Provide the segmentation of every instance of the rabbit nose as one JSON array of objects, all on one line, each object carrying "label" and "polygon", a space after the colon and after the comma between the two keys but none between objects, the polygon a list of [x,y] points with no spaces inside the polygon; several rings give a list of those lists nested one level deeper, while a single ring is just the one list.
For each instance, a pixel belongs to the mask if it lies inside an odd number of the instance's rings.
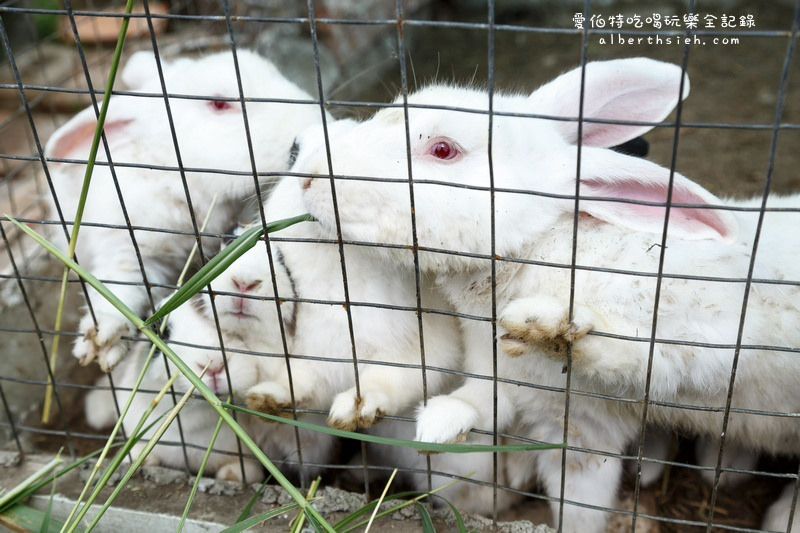
[{"label": "rabbit nose", "polygon": [[231,278],[231,281],[239,293],[246,293],[254,290],[258,288],[262,284],[262,280],[246,281],[242,281],[236,278]]}]

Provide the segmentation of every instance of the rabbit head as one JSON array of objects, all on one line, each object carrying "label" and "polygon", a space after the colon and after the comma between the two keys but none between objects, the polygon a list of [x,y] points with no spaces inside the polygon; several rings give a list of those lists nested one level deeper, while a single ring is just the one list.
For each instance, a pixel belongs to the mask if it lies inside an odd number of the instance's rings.
[{"label": "rabbit head", "polygon": [[[223,331],[223,342],[226,350],[224,359],[220,345],[219,338],[214,321],[209,319],[202,298],[196,297],[171,313],[167,321],[167,328],[164,336],[170,346],[193,371],[199,376],[205,371],[201,378],[206,385],[221,398],[232,392],[242,394],[257,382],[257,363],[258,357],[236,352],[246,348],[236,336],[230,335]],[[177,379],[177,389],[185,391],[190,385],[183,375]],[[157,372],[163,375],[163,367],[157,360],[150,365]],[[171,372],[179,372],[171,363]],[[227,383],[230,376],[230,389]]]},{"label": "rabbit head", "polygon": [[[580,215],[639,231],[662,232],[670,183],[672,203],[705,206],[718,202],[712,194],[686,178],[650,162],[614,152],[607,149],[642,134],[664,119],[678,102],[682,77],[680,67],[643,58],[587,63],[584,74],[579,68],[566,73],[527,96],[494,94],[491,117],[486,92],[450,86],[432,86],[408,97],[407,118],[402,97],[367,121],[329,136],[332,169],[328,168],[326,151],[320,133],[303,135],[294,171],[336,176],[334,195],[328,178],[301,179],[304,200],[311,214],[333,232],[336,222],[334,199],[343,238],[397,245],[378,249],[395,261],[412,261],[407,249],[412,243],[409,167],[412,173],[417,239],[420,247],[488,255],[491,250],[491,183],[493,177],[496,254],[512,256],[534,237],[574,212],[577,174],[580,168]],[[733,241],[737,225],[726,212],[677,206],[671,208],[669,230],[672,237]],[[420,266],[427,271],[457,270],[469,267],[476,260],[468,256],[421,251]],[[591,122],[577,122],[582,94],[584,118]],[[688,94],[688,80],[684,78],[682,97]],[[607,121],[628,121],[633,124],[614,124]]]},{"label": "rabbit head", "polygon": [[[164,85],[169,95],[169,116],[165,103],[158,66],[153,52],[141,51],[132,55],[121,74],[123,82],[138,95],[116,95],[111,98],[104,129],[114,162],[178,166],[178,151],[181,165],[188,169],[222,169],[228,173],[213,173],[213,179],[204,181],[204,187],[223,192],[252,185],[252,169],[247,133],[249,129],[256,169],[260,172],[281,171],[287,169],[292,139],[303,128],[320,120],[319,107],[308,103],[310,96],[283,76],[267,59],[247,50],[237,51],[238,71],[231,52],[223,52],[195,59],[185,58],[160,62]],[[61,127],[48,141],[45,154],[51,158],[87,158],[96,125],[96,113],[90,106]],[[97,157],[103,161],[106,155],[101,148]],[[283,102],[265,102],[257,99],[277,99]],[[240,102],[240,87],[246,103]],[[294,100],[306,103],[285,103]]]},{"label": "rabbit head", "polygon": [[[272,270],[264,243],[258,242],[254,247],[246,252],[234,262],[214,281],[215,295],[214,300],[220,325],[223,331],[229,334],[238,336],[259,349],[277,353],[283,350],[273,287]],[[273,243],[272,248],[272,257],[279,297],[289,298],[294,296],[293,282],[282,262],[282,256],[279,249]],[[281,315],[287,335],[293,331],[296,303],[292,301],[281,301]],[[212,318],[210,307],[206,299],[202,309],[208,318]]]}]

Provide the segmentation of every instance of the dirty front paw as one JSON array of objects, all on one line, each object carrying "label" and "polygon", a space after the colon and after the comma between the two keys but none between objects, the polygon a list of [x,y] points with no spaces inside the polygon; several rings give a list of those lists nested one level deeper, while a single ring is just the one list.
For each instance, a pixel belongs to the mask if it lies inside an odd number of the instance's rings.
[{"label": "dirty front paw", "polygon": [[388,413],[384,407],[389,403],[389,398],[385,393],[378,391],[362,391],[360,398],[356,393],[355,388],[341,393],[336,396],[331,406],[328,418],[328,423],[331,427],[347,431],[353,431],[359,428],[366,428],[372,426],[377,418]]},{"label": "dirty front paw", "polygon": [[291,413],[292,401],[289,389],[282,384],[274,381],[265,381],[255,385],[249,389],[246,394],[246,403],[247,407],[253,410],[268,414],[282,416],[290,417]]},{"label": "dirty front paw", "polygon": [[575,306],[573,320],[569,321],[569,310],[565,303],[550,297],[541,296],[532,298],[521,298],[511,301],[502,312],[497,322],[501,329],[499,343],[502,349],[511,357],[517,357],[528,353],[533,349],[557,358],[566,358],[568,343],[573,343],[587,334],[594,326],[590,315],[584,310]]},{"label": "dirty front paw", "polygon": [[96,312],[97,326],[90,314],[85,315],[80,322],[79,330],[82,336],[77,339],[73,348],[73,355],[78,358],[81,365],[87,365],[96,359],[101,369],[105,372],[110,372],[124,357],[127,353],[129,348],[129,341],[121,339],[125,335],[133,334],[133,328],[129,321],[119,314]]}]

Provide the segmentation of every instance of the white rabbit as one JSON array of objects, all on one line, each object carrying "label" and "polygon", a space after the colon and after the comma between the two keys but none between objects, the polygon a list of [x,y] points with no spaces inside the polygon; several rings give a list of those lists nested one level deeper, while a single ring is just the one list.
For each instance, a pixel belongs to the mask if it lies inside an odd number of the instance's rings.
[{"label": "white rabbit", "polygon": [[[291,358],[291,381],[297,409],[330,411],[328,422],[335,427],[351,430],[368,427],[369,433],[406,439],[413,438],[406,425],[394,420],[371,426],[378,415],[413,416],[413,410],[422,398],[421,370],[363,364],[359,368],[362,403],[356,403],[351,348],[346,314],[341,306],[327,302],[343,302],[337,245],[317,242],[286,242],[282,239],[321,239],[323,234],[315,223],[303,223],[273,235],[281,241],[272,242],[273,261],[289,353],[313,358]],[[281,340],[277,320],[266,320],[267,311],[275,309],[271,272],[264,247],[260,244],[240,257],[215,282],[215,300],[222,328],[232,331],[238,323],[242,335],[260,351],[267,351],[262,343],[270,344],[273,356],[260,359],[259,373],[263,381],[247,391],[248,406],[269,413],[287,415],[285,410],[291,406],[290,380],[280,344]],[[353,307],[353,327],[359,358],[399,363],[419,364],[419,340],[414,312]],[[345,252],[351,301],[410,306],[414,306],[414,282],[407,271],[386,269],[360,254],[358,247],[346,246]],[[461,476],[474,475],[442,493],[461,509],[482,513],[492,513],[492,491],[484,485],[492,481],[492,454],[434,455],[432,470]],[[425,315],[423,325],[427,365],[444,370],[459,367],[460,345],[456,321],[439,315]],[[296,178],[288,177],[277,184],[265,206],[270,219],[284,218],[303,210]],[[425,471],[426,459],[413,449],[370,445],[370,465],[388,465]],[[453,385],[453,377],[429,369],[427,377],[428,394],[438,394]],[[303,460],[330,445],[321,434],[318,442],[302,448]],[[426,474],[405,476],[419,491],[427,490]],[[424,287],[427,297],[422,307],[443,305]],[[513,496],[501,491],[499,507],[506,507],[514,500]],[[452,480],[447,476],[433,476],[434,488]],[[295,443],[287,434],[286,450]],[[330,131],[341,130],[345,125],[337,123]]]},{"label": "white rabbit", "polygon": [[[618,455],[636,437],[640,426],[640,405],[584,394],[581,389],[613,395],[635,388],[634,399],[641,400],[656,277],[577,268],[575,326],[565,320],[570,290],[576,182],[580,152],[581,195],[577,243],[577,265],[656,273],[664,207],[608,200],[615,198],[664,203],[671,172],[655,164],[604,149],[640,134],[665,117],[679,100],[681,76],[679,67],[641,58],[586,64],[583,117],[590,119],[641,121],[641,125],[584,122],[580,131],[576,121],[513,116],[522,113],[577,118],[582,75],[580,68],[563,75],[527,96],[494,94],[492,123],[492,173],[489,166],[488,99],[485,92],[436,85],[409,97],[408,123],[415,198],[414,206],[422,269],[433,274],[457,312],[492,319],[492,253],[496,254],[496,309],[502,312],[501,348],[527,354],[538,327],[552,344],[550,357],[511,358],[500,352],[497,359],[497,428],[548,442],[562,442],[565,432],[565,336],[576,336],[595,326],[598,330],[646,340],[635,344],[592,334],[574,345],[565,476],[562,496],[562,451],[533,452],[536,471],[557,512],[564,496],[564,531],[600,531],[605,526],[600,509],[612,507],[621,471]],[[398,245],[371,249],[389,261],[409,262],[411,241],[404,109],[393,107],[331,139],[331,156],[336,175],[378,177],[372,180],[337,179],[338,214],[344,239]],[[727,211],[673,207],[665,271],[671,274],[745,277],[750,245],[736,242],[736,218]],[[735,336],[714,326],[738,321],[738,308],[730,302],[741,295],[741,285],[668,278],[663,285],[658,338],[734,343]],[[690,347],[658,343],[652,398],[675,400],[678,391],[682,402],[722,406],[730,368],[730,350],[708,350],[700,359]],[[492,429],[492,380],[470,379],[451,395],[433,398],[418,417],[418,439],[444,442],[463,439],[471,428]],[[467,372],[487,376],[494,374],[491,321],[463,319]],[[770,402],[739,396],[734,404],[786,412],[798,404],[795,369],[758,375],[787,401]],[[707,433],[720,431],[718,413],[651,407],[651,420]],[[309,178],[302,183],[305,206],[326,228],[335,228],[334,208],[327,180]],[[696,184],[675,173],[672,201],[677,204],[713,205],[719,200]],[[762,418],[760,431],[750,432],[754,446],[780,427],[792,435],[793,419]],[[326,174],[325,149],[321,146],[296,171]],[[762,390],[746,381],[758,377],[743,353],[738,392]],[[772,298],[798,291],[794,286],[764,286]],[[492,244],[490,176],[494,177],[495,248]],[[747,331],[763,330],[764,317],[756,316]],[[795,327],[780,344],[798,346]],[[789,354],[770,354],[776,365],[786,365]],[[625,351],[625,358],[610,357],[608,344]],[[779,246],[768,246],[768,253],[786,253]],[[779,437],[766,446],[790,442]],[[775,299],[795,310],[789,299]],[[685,300],[695,288],[704,292]],[[716,307],[699,317],[710,303]],[[766,345],[779,340],[762,338]]]},{"label": "white rabbit", "polygon": [[[386,269],[359,246],[345,246],[345,254],[355,352],[360,361],[385,361],[396,365],[359,364],[360,398],[355,395],[353,353],[344,301],[341,262],[338,247],[335,243],[303,242],[284,242],[283,239],[333,239],[332,234],[315,223],[301,223],[275,234],[283,241],[273,243],[273,260],[284,272],[282,279],[291,279],[291,290],[278,295],[316,302],[301,301],[283,315],[291,318],[289,353],[323,359],[292,359],[291,366],[295,398],[299,407],[330,410],[329,422],[332,426],[350,430],[371,425],[378,414],[400,414],[423,399],[419,333],[417,322],[414,271],[406,268]],[[423,313],[426,364],[434,368],[427,371],[428,394],[436,394],[446,386],[450,374],[437,370],[458,368],[461,352],[457,322],[444,314]],[[237,260],[215,282],[216,290],[246,294],[250,286],[259,296],[273,296],[266,254],[263,247],[256,247]],[[296,177],[286,177],[276,185],[265,205],[266,216],[273,221],[305,212]],[[262,384],[250,394],[254,403],[257,391],[261,393],[261,400],[275,405],[261,407],[276,412],[290,405],[286,362],[281,359],[268,361],[276,375],[274,382]],[[216,302],[222,320],[239,312],[242,299],[238,296],[228,299],[218,295]],[[447,308],[422,280],[422,307],[440,310]],[[350,120],[331,124],[331,133],[349,130]],[[320,129],[312,129],[304,138],[322,134]],[[366,306],[359,303],[407,308],[402,309]],[[417,365],[417,368],[400,368],[397,364]],[[253,332],[263,336],[264,328]],[[274,306],[273,301],[260,304]]]},{"label": "white rabbit", "polygon": [[[415,308],[414,271],[406,267],[385,267],[359,246],[344,246],[354,339],[359,360],[360,399],[356,396],[350,334],[344,303],[340,255],[337,244],[313,242],[334,237],[316,223],[301,223],[273,235],[272,253],[289,352],[298,357],[291,357],[291,381],[297,409],[330,410],[328,421],[334,427],[351,430],[371,426],[378,415],[410,416],[423,397],[422,374],[419,368],[401,368],[390,364],[420,365],[418,321],[414,311],[357,305],[361,303]],[[275,307],[268,256],[260,245],[240,257],[214,283],[219,293],[215,300],[222,324],[237,319],[244,313],[259,317],[263,309]],[[423,319],[428,395],[440,394],[453,385],[454,377],[440,370],[460,368],[461,347],[457,321],[441,314],[425,313]],[[262,359],[260,373],[274,377],[251,388],[246,397],[250,406],[270,413],[282,413],[292,402],[286,361],[282,357]],[[264,207],[270,220],[296,215],[304,210],[296,177],[287,177],[276,185]],[[440,470],[464,476],[476,470],[475,480],[491,481],[491,454],[469,454],[433,458]],[[468,509],[475,511],[491,510],[491,491],[472,492],[473,484],[465,481],[449,492]],[[448,309],[424,277],[422,281],[422,307],[432,309]],[[426,462],[413,450],[398,450],[387,453],[400,464],[414,468]],[[252,338],[279,337],[278,325],[261,320],[261,325],[248,327]],[[298,159],[303,157],[303,145],[322,133],[314,127],[300,138]],[[350,120],[330,124],[329,133],[333,136],[354,126]],[[393,433],[393,423],[381,423],[373,431]],[[428,490],[424,474],[414,480],[420,490]],[[450,480],[441,476],[434,483],[440,485]],[[369,361],[386,362],[391,365],[369,364]],[[290,242],[294,239],[304,239],[312,242]]]},{"label": "white rabbit", "polygon": [[[250,349],[235,335],[223,336],[226,352],[224,360],[219,345],[219,338],[213,321],[207,315],[203,299],[196,297],[170,314],[165,336],[170,346],[198,376],[206,369],[202,381],[224,400],[230,392],[237,398],[258,381],[258,357],[237,352]],[[185,467],[180,430],[182,430],[189,470],[197,472],[218,420],[217,414],[203,398],[192,398],[179,413],[181,427],[174,421],[148,456],[145,464],[155,464],[177,468]],[[141,385],[123,422],[123,426],[129,437],[155,395],[168,380],[165,364],[158,352],[147,369]],[[215,475],[218,479],[241,480],[242,476],[238,455],[237,438],[227,426],[223,423],[204,473]],[[114,371],[117,399],[120,409],[125,403],[145,361],[150,343],[140,343],[132,355]],[[89,423],[99,429],[116,419],[110,391],[95,390],[86,396],[86,412]],[[259,444],[267,443],[269,427],[249,416],[238,414],[238,421]],[[245,477],[248,482],[258,482],[264,478],[260,463],[250,458],[244,458]],[[154,410],[145,426],[174,406],[169,392]],[[176,381],[174,387],[178,399],[191,385],[182,374]],[[133,456],[139,456],[146,442],[160,424],[156,424],[134,449]],[[179,372],[175,366],[168,363],[170,375]],[[228,388],[228,375],[233,389]]]},{"label": "white rabbit", "polygon": [[[173,282],[194,241],[192,215],[200,226],[216,193],[220,196],[205,231],[218,234],[234,223],[241,210],[241,200],[256,193],[241,103],[237,100],[240,93],[231,53],[220,53],[197,59],[184,58],[162,62],[164,82],[170,95],[169,104],[180,156],[179,164],[153,53],[137,52],[129,60],[120,76],[129,88],[152,96],[113,95],[104,127],[120,189],[131,225],[137,228],[135,235],[148,283],[154,287],[156,302],[163,294],[158,287]],[[76,253],[81,264],[102,280],[109,280],[112,291],[137,313],[148,312],[148,299],[140,268],[109,167],[100,163],[94,170]],[[319,107],[311,104],[250,101],[245,102],[256,170],[262,172],[286,171],[293,137],[303,128],[320,120]],[[112,369],[127,352],[128,342],[120,338],[134,334],[133,328],[114,308],[91,292],[95,321],[88,311],[83,316],[73,354],[85,365],[97,358],[102,370]],[[237,52],[244,97],[309,101],[309,95],[284,78],[269,61],[247,50]],[[86,160],[96,123],[94,107],[82,111],[53,134],[46,145],[46,157]],[[67,221],[74,217],[85,168],[84,164],[50,163],[53,183],[60,207]],[[194,213],[188,207],[182,176],[185,177]],[[101,144],[97,161],[106,161],[106,153]],[[111,225],[115,228],[94,227],[90,224]],[[50,217],[58,217],[53,203]],[[64,240],[59,226],[56,237]]]},{"label": "white rabbit", "polygon": [[[289,339],[296,329],[297,302],[280,300],[282,328],[278,316],[272,282],[272,272],[263,243],[259,242],[256,246],[241,257],[215,280],[215,302],[221,331],[239,338],[258,356],[258,382],[262,387],[286,376],[283,336]],[[270,459],[279,464],[283,463],[292,471],[299,471],[301,461],[305,475],[315,476],[322,472],[322,465],[329,463],[337,448],[337,441],[333,436],[302,429],[296,431],[292,425],[274,424],[261,420],[268,428],[268,434],[260,443]],[[282,263],[282,255],[276,252],[275,283],[282,298],[295,298],[294,281]],[[267,408],[257,402],[254,406],[249,390],[258,390],[251,387],[246,391],[250,405],[268,413],[289,416],[277,407]],[[325,417],[315,413],[305,413],[304,421],[319,424],[325,424]],[[210,319],[210,304],[203,306]],[[293,379],[303,379],[301,375]],[[298,434],[300,439],[298,451]]]}]

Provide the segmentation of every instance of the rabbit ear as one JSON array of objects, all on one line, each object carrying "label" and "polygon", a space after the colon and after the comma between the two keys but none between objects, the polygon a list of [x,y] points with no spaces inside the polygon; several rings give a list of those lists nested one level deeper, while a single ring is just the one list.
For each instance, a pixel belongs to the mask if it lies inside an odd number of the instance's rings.
[{"label": "rabbit ear", "polygon": [[[71,156],[84,156],[88,153],[95,131],[97,123],[94,107],[89,106],[53,133],[46,144],[45,151],[47,157],[56,158],[67,158]],[[110,143],[112,139],[123,136],[134,120],[134,116],[128,117],[122,116],[114,117],[109,113],[104,124],[104,132]]]},{"label": "rabbit ear", "polygon": [[[585,72],[583,119],[619,120],[641,122],[660,122],[670,113],[677,103],[681,79],[681,68],[675,65],[645,58],[632,58],[588,63]],[[530,99],[534,112],[573,119],[568,121],[554,121],[555,125],[567,142],[577,144],[582,71],[579,67],[560,76],[532,93]],[[652,129],[650,125],[637,126],[583,122],[582,131],[582,145],[609,147],[624,143]],[[689,82],[687,76],[684,83],[682,99],[689,93]]]},{"label": "rabbit ear", "polygon": [[[154,53],[150,50],[140,50],[131,55],[128,59],[121,73],[121,78],[127,87],[132,89],[141,87],[148,82],[158,77],[158,71]],[[167,67],[168,63],[161,58],[162,69]]]},{"label": "rabbit ear", "polygon": [[[664,205],[645,205],[638,203],[620,202],[615,199],[665,204],[669,187],[669,170],[648,161],[616,153],[608,149],[583,148],[581,159],[581,180],[579,208],[582,212],[615,225],[659,234],[663,229],[666,209]],[[723,204],[720,200],[702,187],[681,175],[674,172],[669,223],[669,235],[687,239],[711,239],[730,243],[736,240],[738,228],[735,218],[728,211],[711,209],[707,206]],[[688,204],[699,207],[679,207],[674,204]],[[593,200],[584,197],[599,198]]]},{"label": "rabbit ear", "polygon": [[[66,158],[70,156],[85,156],[88,152],[96,127],[96,114],[94,108],[90,106],[78,114],[56,131],[49,139],[45,149],[47,157],[60,158]],[[157,78],[158,74],[154,55],[152,51],[142,50],[136,52],[129,57],[121,73],[121,78],[127,87],[133,89],[140,88],[149,81]],[[104,125],[104,130],[106,137],[109,141],[123,137],[137,118],[136,113],[137,107],[140,112],[142,106],[138,104],[138,98],[136,108],[131,109],[130,101],[134,101],[132,97],[115,96],[111,103],[117,102],[117,106],[111,105]],[[122,98],[128,98],[128,105],[123,105],[118,101]],[[162,66],[167,69],[167,63],[162,60]]]}]

